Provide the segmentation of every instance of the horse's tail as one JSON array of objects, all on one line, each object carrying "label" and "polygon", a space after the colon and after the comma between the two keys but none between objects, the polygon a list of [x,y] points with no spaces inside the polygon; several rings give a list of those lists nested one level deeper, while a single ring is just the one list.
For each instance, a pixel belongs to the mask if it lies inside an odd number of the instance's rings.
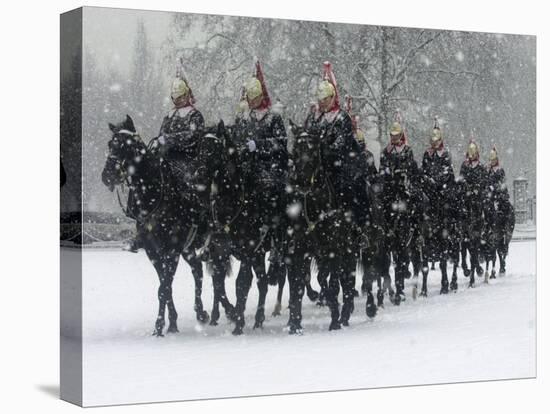
[{"label": "horse's tail", "polygon": [[313,274],[318,273],[319,270],[316,258],[314,257],[313,257],[310,263],[310,274]]}]

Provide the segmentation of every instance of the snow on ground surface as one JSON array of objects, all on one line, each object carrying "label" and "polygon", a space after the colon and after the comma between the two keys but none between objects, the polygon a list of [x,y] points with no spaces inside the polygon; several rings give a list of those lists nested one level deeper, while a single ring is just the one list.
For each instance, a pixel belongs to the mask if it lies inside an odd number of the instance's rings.
[{"label": "snow on ground surface", "polygon": [[[358,297],[350,328],[328,332],[329,312],[304,299],[304,336],[289,336],[284,328],[289,315],[287,308],[280,317],[271,317],[277,289],[270,287],[263,331],[252,329],[258,290],[253,283],[247,307],[247,325],[244,336],[234,337],[231,333],[233,327],[222,314],[218,327],[198,325],[193,309],[193,281],[189,268],[181,262],[174,281],[174,297],[179,316],[179,333],[160,338],[151,336],[157,312],[157,277],[144,252],[135,254],[114,250],[92,249],[83,252],[84,390],[84,405],[99,405],[316,391],[514,378],[535,376],[536,359],[536,245],[534,240],[511,242],[507,275],[484,285],[479,277],[477,288],[467,289],[467,280],[459,270],[459,289],[457,293],[439,296],[439,270],[430,272],[429,298],[411,299],[411,280],[407,281],[407,301],[398,308],[387,302],[373,321],[364,314],[365,297]],[[211,311],[212,293],[210,277],[205,277],[203,299],[207,311]],[[234,275],[226,284],[230,300],[234,303]],[[289,298],[285,286],[284,306]]]}]

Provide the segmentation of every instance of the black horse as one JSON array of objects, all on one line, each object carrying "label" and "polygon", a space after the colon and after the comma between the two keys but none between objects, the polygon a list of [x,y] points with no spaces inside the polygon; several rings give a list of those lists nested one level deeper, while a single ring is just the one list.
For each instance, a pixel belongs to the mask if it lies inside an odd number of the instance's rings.
[{"label": "black horse", "polygon": [[[497,254],[500,262],[499,274],[505,274],[506,268],[506,258],[508,251],[508,247],[511,240],[515,224],[515,216],[514,209],[507,194],[498,194],[494,192],[487,195],[487,199],[484,205],[484,215],[485,221],[482,236],[481,251],[486,262],[485,273],[485,282],[496,277],[496,271],[495,269]],[[489,274],[489,267],[491,264],[491,271]]]},{"label": "black horse", "polygon": [[209,318],[208,313],[204,311],[201,298],[203,273],[201,261],[196,257],[194,249],[200,245],[201,231],[192,221],[189,216],[190,212],[197,205],[190,205],[193,201],[182,196],[178,189],[178,185],[173,176],[153,150],[145,144],[137,133],[131,118],[127,116],[125,120],[117,125],[108,124],[113,135],[108,144],[108,157],[102,173],[102,181],[112,192],[116,185],[126,184],[130,190],[126,214],[135,219],[138,233],[141,238],[148,257],[158,274],[160,285],[158,291],[159,310],[155,325],[154,335],[162,337],[165,324],[165,311],[168,307],[169,333],[177,332],[177,314],[172,295],[172,281],[178,265],[180,254],[191,267],[195,283],[195,309],[197,320],[201,322],[207,322]]},{"label": "black horse", "polygon": [[[353,243],[357,240],[349,236],[355,231],[354,224],[348,213],[338,208],[335,192],[323,160],[323,146],[320,136],[316,136],[290,121],[291,130],[294,140],[288,186],[289,191],[287,212],[289,217],[287,234],[291,235],[287,248],[285,261],[288,267],[288,275],[290,290],[290,316],[289,320],[290,334],[302,333],[302,302],[306,281],[310,271],[311,260],[315,257],[320,271],[330,276],[326,298],[331,314],[329,330],[340,329],[342,325],[347,326],[354,307],[355,259]],[[340,285],[343,291],[343,305],[341,311],[338,302]]]},{"label": "black horse", "polygon": [[214,271],[215,287],[214,307],[212,321],[216,323],[219,313],[217,309],[218,299],[224,297],[225,291],[224,283],[231,255],[241,262],[236,282],[236,303],[234,317],[235,326],[233,334],[242,335],[245,322],[244,314],[248,295],[253,279],[253,271],[256,275],[259,295],[254,328],[261,328],[265,319],[265,302],[268,289],[268,282],[265,267],[265,256],[269,248],[269,228],[262,220],[262,216],[257,210],[254,198],[258,189],[249,187],[247,166],[251,164],[251,156],[235,138],[233,128],[221,122],[216,127],[207,132],[201,141],[199,155],[201,166],[197,175],[197,182],[206,192],[201,198],[209,213],[210,226],[206,251]]},{"label": "black horse", "polygon": [[[367,187],[368,205],[368,217],[366,227],[367,230],[361,239],[360,248],[360,255],[359,266],[362,273],[362,281],[361,290],[363,294],[367,296],[366,307],[366,313],[369,318],[374,318],[377,313],[378,307],[383,307],[384,295],[385,290],[389,289],[391,282],[389,274],[390,262],[390,257],[386,245],[386,226],[381,197],[382,191],[382,183],[378,175],[369,182]],[[374,301],[373,286],[373,281],[377,281],[377,302]],[[381,281],[385,282],[384,286]]]}]

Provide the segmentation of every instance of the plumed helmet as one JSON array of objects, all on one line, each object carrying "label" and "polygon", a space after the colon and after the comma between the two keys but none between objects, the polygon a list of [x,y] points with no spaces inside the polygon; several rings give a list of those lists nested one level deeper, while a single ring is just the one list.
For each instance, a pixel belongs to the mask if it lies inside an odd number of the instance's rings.
[{"label": "plumed helmet", "polygon": [[472,141],[471,141],[468,146],[467,153],[468,158],[473,159],[475,159],[479,157],[479,149],[476,143]]},{"label": "plumed helmet", "polygon": [[440,129],[438,128],[434,128],[433,131],[431,139],[432,142],[437,142],[441,140],[442,140],[442,133]]},{"label": "plumed helmet", "polygon": [[443,137],[442,134],[437,117],[435,117],[434,120],[434,124],[431,139],[431,143],[433,147],[437,147],[437,146],[441,145]]},{"label": "plumed helmet", "polygon": [[263,93],[262,86],[260,80],[255,77],[251,77],[246,83],[245,85],[245,89],[246,95],[249,100],[252,100],[262,95]]},{"label": "plumed helmet", "polygon": [[187,96],[189,94],[190,90],[185,80],[180,78],[176,78],[172,83],[171,90],[171,96],[173,100],[177,100],[179,98]]},{"label": "plumed helmet", "polygon": [[498,161],[498,155],[497,151],[495,147],[493,147],[490,152],[489,155],[489,159],[491,162]]},{"label": "plumed helmet", "polygon": [[332,97],[336,95],[336,91],[332,83],[327,80],[322,80],[318,86],[317,91],[317,99],[320,101],[328,97]]},{"label": "plumed helmet", "polygon": [[393,136],[400,135],[403,133],[403,129],[401,125],[398,121],[396,121],[392,123],[390,130],[390,135],[395,135]]}]

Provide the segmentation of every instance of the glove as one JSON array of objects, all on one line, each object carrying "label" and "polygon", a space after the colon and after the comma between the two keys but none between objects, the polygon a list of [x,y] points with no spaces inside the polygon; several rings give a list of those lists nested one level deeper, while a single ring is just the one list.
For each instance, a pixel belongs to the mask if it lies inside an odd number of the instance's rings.
[{"label": "glove", "polygon": [[166,140],[164,136],[165,135],[160,135],[162,136],[159,136],[157,140],[160,145],[164,145],[166,144]]},{"label": "glove", "polygon": [[252,152],[256,151],[256,144],[254,140],[248,140],[247,143],[247,147],[249,152]]}]

